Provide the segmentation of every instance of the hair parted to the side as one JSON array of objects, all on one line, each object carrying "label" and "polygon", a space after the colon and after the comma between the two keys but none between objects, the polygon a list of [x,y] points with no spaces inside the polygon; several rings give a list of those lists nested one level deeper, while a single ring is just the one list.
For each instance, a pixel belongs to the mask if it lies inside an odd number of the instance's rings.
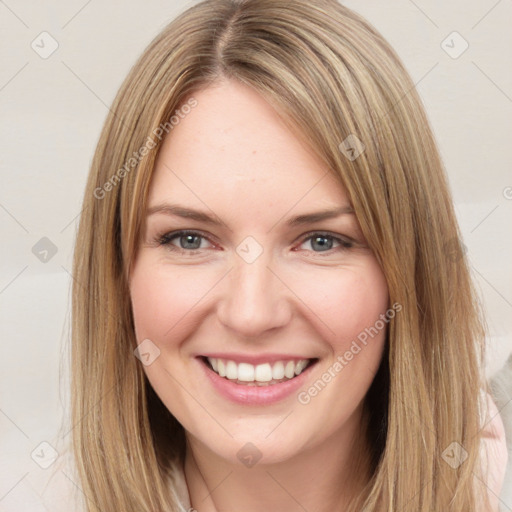
[{"label": "hair parted to the side", "polygon": [[[333,0],[207,0],[190,8],[166,27],[141,56],[122,85],[101,134],[89,176],[75,249],[72,324],[72,402],[73,448],[88,511],[158,512],[180,510],[173,491],[172,468],[184,459],[185,431],[156,396],[133,352],[138,342],[135,338],[128,283],[142,229],[149,185],[160,145],[149,151],[108,188],[103,186],[146,143],[148,136],[169,119],[193,93],[223,79],[236,79],[260,92],[335,174],[346,189],[362,229],[386,276],[391,303],[400,303],[403,311],[390,322],[385,357],[366,398],[373,472],[365,493],[353,507],[354,511],[475,512],[483,510],[477,503],[473,472],[478,474],[480,435],[479,393],[487,386],[482,374],[484,332],[453,210],[443,166],[422,105],[411,80],[394,51],[376,30],[357,14]],[[461,443],[469,458],[455,470],[443,460],[442,453],[453,442]],[[366,145],[363,154],[351,161],[338,148],[351,133]]]}]

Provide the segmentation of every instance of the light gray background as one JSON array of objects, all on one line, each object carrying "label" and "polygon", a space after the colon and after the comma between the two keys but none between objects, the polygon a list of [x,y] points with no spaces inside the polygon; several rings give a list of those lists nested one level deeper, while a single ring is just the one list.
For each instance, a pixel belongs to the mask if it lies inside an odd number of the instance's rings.
[{"label": "light gray background", "polygon": [[[69,321],[72,248],[88,169],[107,109],[127,72],[148,43],[174,17],[192,2],[152,0],[148,1],[82,0],[39,2],[32,0],[0,0],[1,47],[0,88],[1,172],[0,205],[1,238],[0,305],[1,356],[0,361],[0,510],[52,510],[51,505],[43,505],[30,482],[46,471],[31,459],[31,452],[44,440],[56,447],[63,438],[57,433],[68,397],[66,357]],[[512,4],[510,0],[459,0],[450,2],[419,0],[351,0],[344,3],[364,16],[382,32],[403,59],[427,108],[447,170],[472,270],[488,315],[489,343],[488,376],[496,374],[512,351],[512,271],[511,267],[512,159]],[[51,239],[58,252],[46,262],[40,261],[31,249],[43,236]],[[46,60],[30,47],[32,42],[47,50],[51,41],[38,36],[46,30],[60,45]],[[459,36],[446,37],[456,30],[470,46],[459,58],[453,58],[441,47],[455,53],[462,48]],[[502,502],[503,510],[512,510],[510,493]],[[35,453],[44,453],[45,445]]]}]

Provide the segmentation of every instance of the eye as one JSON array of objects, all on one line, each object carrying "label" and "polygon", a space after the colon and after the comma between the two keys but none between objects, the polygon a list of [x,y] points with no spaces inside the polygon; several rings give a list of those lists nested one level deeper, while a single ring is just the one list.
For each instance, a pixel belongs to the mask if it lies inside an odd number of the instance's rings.
[{"label": "eye", "polygon": [[[170,250],[189,255],[193,255],[209,247],[202,245],[202,241],[209,240],[201,232],[190,230],[183,230],[164,234],[157,238],[157,242],[161,245],[165,246]],[[302,239],[301,246],[309,242],[312,249],[305,249],[321,255],[321,253],[332,253],[349,249],[354,246],[353,240],[328,233],[322,232],[315,232]]]},{"label": "eye", "polygon": [[[167,246],[171,250],[183,253],[192,254],[206,247],[201,247],[201,241],[207,238],[199,232],[188,230],[176,231],[178,232],[167,233],[159,237],[158,240],[159,244]],[[178,245],[172,243],[176,238],[178,241]]]},{"label": "eye", "polygon": [[[354,244],[352,240],[333,235],[329,233],[320,232],[316,232],[302,239],[301,245],[310,242],[310,246],[315,253],[329,252],[330,253],[350,249]],[[337,244],[337,247],[333,248],[333,244]]]}]

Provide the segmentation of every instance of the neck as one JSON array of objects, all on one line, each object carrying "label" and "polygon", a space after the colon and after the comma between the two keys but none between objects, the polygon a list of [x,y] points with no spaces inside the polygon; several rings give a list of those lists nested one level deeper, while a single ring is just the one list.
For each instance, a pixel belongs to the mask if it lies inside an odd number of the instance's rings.
[{"label": "neck", "polygon": [[301,451],[291,459],[272,464],[258,464],[249,468],[221,457],[207,448],[203,443],[187,434],[187,447],[185,461],[185,474],[192,507],[201,512],[235,511],[258,512],[269,510],[285,510],[292,512],[316,511],[321,512],[341,512],[346,510],[349,504],[361,494],[370,477],[369,448],[366,436],[367,421],[361,405],[344,426],[320,444]]}]

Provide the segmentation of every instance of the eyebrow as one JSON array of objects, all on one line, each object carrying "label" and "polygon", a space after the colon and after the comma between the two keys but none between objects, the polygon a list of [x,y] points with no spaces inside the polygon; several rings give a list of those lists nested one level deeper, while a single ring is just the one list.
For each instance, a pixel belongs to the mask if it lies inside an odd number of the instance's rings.
[{"label": "eyebrow", "polygon": [[[205,212],[188,208],[175,204],[160,204],[148,208],[147,215],[148,217],[157,213],[180,217],[197,221],[216,226],[221,226],[225,224],[217,218],[210,215]],[[342,206],[338,208],[303,214],[290,218],[286,223],[287,226],[292,227],[313,223],[341,216],[354,214],[353,208],[349,206]]]}]

